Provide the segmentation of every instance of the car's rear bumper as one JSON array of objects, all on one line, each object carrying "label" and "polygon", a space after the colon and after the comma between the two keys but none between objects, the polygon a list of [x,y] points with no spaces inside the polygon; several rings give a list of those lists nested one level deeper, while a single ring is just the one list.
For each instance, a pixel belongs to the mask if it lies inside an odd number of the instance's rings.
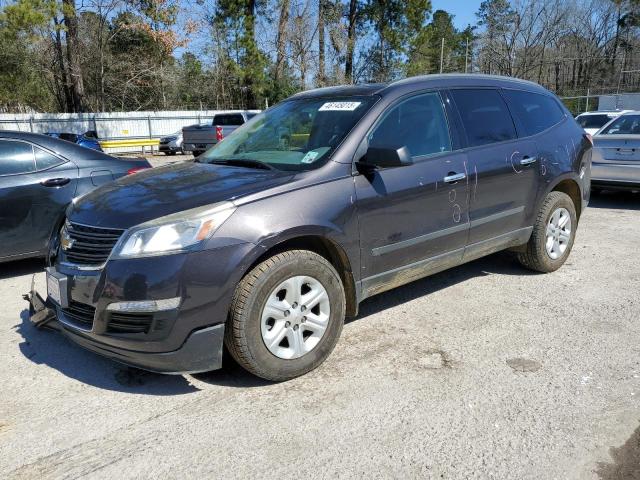
[{"label": "car's rear bumper", "polygon": [[176,153],[182,151],[182,148],[174,145],[168,144],[160,144],[159,147],[159,151],[162,152],[172,152]]},{"label": "car's rear bumper", "polygon": [[608,164],[593,163],[591,171],[591,184],[595,187],[605,187],[621,189],[636,189],[640,188],[640,163],[637,165],[606,163]]},{"label": "car's rear bumper", "polygon": [[628,182],[612,180],[602,179],[594,179],[591,184],[592,188],[596,188],[614,190],[624,190],[633,191],[640,190],[640,182]]},{"label": "car's rear bumper", "polygon": [[214,146],[218,142],[207,142],[205,143],[183,143],[182,149],[186,152],[202,152]]}]

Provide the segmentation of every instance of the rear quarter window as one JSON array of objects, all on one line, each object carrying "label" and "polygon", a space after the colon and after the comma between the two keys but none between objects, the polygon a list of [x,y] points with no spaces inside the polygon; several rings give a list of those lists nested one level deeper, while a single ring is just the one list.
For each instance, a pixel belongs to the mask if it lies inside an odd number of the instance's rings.
[{"label": "rear quarter window", "polygon": [[587,115],[580,115],[575,119],[582,128],[587,128],[598,129],[602,127],[607,123],[613,118],[608,115],[604,114],[591,114]]},{"label": "rear quarter window", "polygon": [[64,163],[64,161],[52,154],[48,152],[37,147],[34,147],[36,166],[37,170],[44,170]]},{"label": "rear quarter window", "polygon": [[451,93],[462,119],[470,147],[485,145],[509,140],[517,138],[514,123],[506,104],[498,91],[494,89],[454,89]]},{"label": "rear quarter window", "polygon": [[520,122],[526,136],[530,136],[535,135],[561,122],[565,115],[560,106],[555,99],[547,95],[518,90],[510,90],[508,89],[503,91],[511,109]]}]

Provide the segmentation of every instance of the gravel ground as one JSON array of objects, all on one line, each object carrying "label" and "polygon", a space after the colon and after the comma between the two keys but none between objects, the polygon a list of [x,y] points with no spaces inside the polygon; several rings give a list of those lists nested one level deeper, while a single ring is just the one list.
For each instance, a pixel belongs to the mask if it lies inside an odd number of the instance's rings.
[{"label": "gravel ground", "polygon": [[497,254],[366,300],[357,319],[348,322],[335,352],[323,366],[302,378],[279,384],[265,383],[231,365],[217,372],[192,376],[164,376],[127,369],[75,346],[54,332],[36,331],[29,323],[21,294],[27,291],[32,273],[41,269],[38,261],[0,265],[0,470],[5,478],[186,478],[289,478],[384,477],[534,479],[640,479],[640,255],[640,195],[597,196],[583,217],[573,251],[566,266],[554,274],[538,275],[523,270],[508,254]]}]

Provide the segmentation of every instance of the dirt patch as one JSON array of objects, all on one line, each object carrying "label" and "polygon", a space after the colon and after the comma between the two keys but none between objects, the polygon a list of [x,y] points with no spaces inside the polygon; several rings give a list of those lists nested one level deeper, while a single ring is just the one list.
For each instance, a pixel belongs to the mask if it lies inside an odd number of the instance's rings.
[{"label": "dirt patch", "polygon": [[528,373],[532,373],[537,371],[541,369],[542,365],[538,362],[530,359],[522,358],[514,358],[506,360],[507,365],[515,371],[519,372]]},{"label": "dirt patch", "polygon": [[452,368],[452,361],[448,354],[445,351],[437,349],[428,349],[416,358],[416,363],[421,367],[427,369],[431,369]]}]

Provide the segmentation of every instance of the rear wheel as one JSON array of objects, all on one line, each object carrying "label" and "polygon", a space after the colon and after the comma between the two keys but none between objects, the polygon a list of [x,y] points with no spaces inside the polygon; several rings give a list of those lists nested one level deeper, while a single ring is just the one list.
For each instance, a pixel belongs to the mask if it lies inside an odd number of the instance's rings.
[{"label": "rear wheel", "polygon": [[243,278],[236,289],[225,331],[225,345],[235,360],[246,369],[257,376],[274,381],[283,381],[302,375],[319,366],[329,355],[337,342],[344,322],[345,310],[345,292],[338,273],[326,259],[315,253],[303,250],[292,250],[275,255],[259,264]]},{"label": "rear wheel", "polygon": [[563,265],[569,254],[574,242],[577,224],[577,217],[574,204],[569,196],[561,192],[551,192],[546,197],[538,214],[531,237],[524,252],[518,254],[518,259],[523,265],[533,270],[545,273],[555,271]]}]

